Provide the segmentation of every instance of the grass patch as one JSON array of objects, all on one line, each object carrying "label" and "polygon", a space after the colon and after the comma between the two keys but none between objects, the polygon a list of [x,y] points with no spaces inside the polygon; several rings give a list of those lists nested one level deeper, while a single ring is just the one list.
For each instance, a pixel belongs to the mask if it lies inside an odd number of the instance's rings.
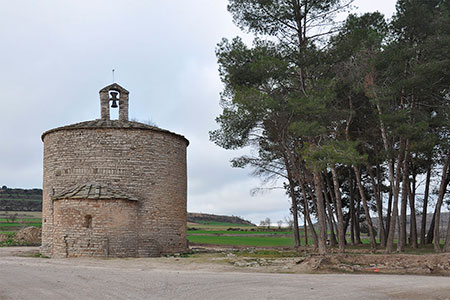
[{"label": "grass patch", "polygon": [[20,223],[16,222],[14,223],[0,223],[0,227],[28,227],[30,226],[41,227],[42,223],[26,222]]},{"label": "grass patch", "polygon": [[27,226],[42,227],[42,222],[27,222],[23,223],[20,223]]},{"label": "grass patch", "polygon": [[0,242],[0,247],[14,246],[14,240],[13,242],[14,233],[10,232],[5,232],[6,235],[7,233],[8,238],[5,240]]},{"label": "grass patch", "polygon": [[251,246],[267,247],[284,246],[293,246],[294,242],[292,238],[284,237],[260,237],[250,236],[252,237],[244,236],[205,236],[200,235],[196,236],[188,236],[189,242],[194,243],[208,244],[223,245]]},{"label": "grass patch", "polygon": [[6,228],[7,227],[20,227],[24,224],[14,223],[0,223],[0,227]]},{"label": "grass patch", "polygon": [[4,241],[1,241],[0,243],[0,247],[4,247],[15,246],[15,245],[12,239],[8,239]]}]

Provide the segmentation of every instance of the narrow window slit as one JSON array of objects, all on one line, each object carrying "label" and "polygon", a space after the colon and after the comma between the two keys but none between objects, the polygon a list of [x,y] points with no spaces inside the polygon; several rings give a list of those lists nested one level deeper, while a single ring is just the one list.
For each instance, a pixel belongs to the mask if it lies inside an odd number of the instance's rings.
[{"label": "narrow window slit", "polygon": [[84,227],[90,229],[92,228],[92,216],[90,215],[86,215],[85,218]]}]

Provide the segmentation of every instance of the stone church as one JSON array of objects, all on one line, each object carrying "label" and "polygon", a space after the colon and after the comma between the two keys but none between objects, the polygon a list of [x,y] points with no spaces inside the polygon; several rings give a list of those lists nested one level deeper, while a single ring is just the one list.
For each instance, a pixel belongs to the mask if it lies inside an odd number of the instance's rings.
[{"label": "stone church", "polygon": [[[101,118],[48,130],[41,135],[44,147],[42,238],[41,254],[50,257],[98,256],[103,257],[146,257],[183,252],[187,250],[186,228],[187,214],[186,210],[187,190],[186,165],[186,149],[189,143],[185,137],[153,126],[128,120],[129,92],[118,84],[114,83],[100,90]],[[110,108],[119,108],[119,120],[110,120]]]}]

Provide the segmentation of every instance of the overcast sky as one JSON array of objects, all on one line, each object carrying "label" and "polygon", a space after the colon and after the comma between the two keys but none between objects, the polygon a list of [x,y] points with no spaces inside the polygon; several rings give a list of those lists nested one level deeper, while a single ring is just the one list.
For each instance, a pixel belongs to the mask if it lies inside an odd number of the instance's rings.
[{"label": "overcast sky", "polygon": [[[158,126],[186,136],[191,141],[188,150],[188,210],[194,212],[239,215],[256,223],[268,216],[275,222],[289,215],[289,201],[281,189],[251,196],[249,191],[260,186],[260,180],[251,176],[251,170],[230,168],[230,159],[246,152],[224,150],[209,141],[208,131],[216,129],[215,117],[220,114],[219,94],[223,87],[218,74],[214,47],[224,37],[244,36],[233,23],[231,16],[226,10],[227,0],[149,0],[145,1],[87,0],[68,1],[54,0],[0,0],[0,185],[29,188],[42,186],[42,157],[43,147],[40,137],[43,132],[52,128],[101,117],[98,90],[112,82],[111,69],[115,69],[115,81],[130,91],[130,117],[142,121],[152,121]],[[395,0],[357,0],[354,4],[360,8],[355,12],[379,11],[390,17],[395,10]]]}]

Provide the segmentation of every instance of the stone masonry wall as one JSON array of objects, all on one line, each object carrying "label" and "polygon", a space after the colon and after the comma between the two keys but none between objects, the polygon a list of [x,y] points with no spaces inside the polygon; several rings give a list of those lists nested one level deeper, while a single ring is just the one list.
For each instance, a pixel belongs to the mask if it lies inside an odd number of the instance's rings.
[{"label": "stone masonry wall", "polygon": [[107,185],[137,198],[137,229],[136,256],[145,257],[186,251],[187,247],[186,232],[186,199],[187,195],[186,168],[186,153],[187,141],[178,135],[158,131],[139,129],[117,129],[94,128],[90,129],[62,130],[50,132],[44,136],[43,216],[43,228],[41,254],[49,256],[64,256],[65,254],[55,239],[55,233],[58,229],[56,221],[60,216],[54,203],[61,200],[52,201],[51,196],[60,193],[71,186],[88,182],[96,182]]},{"label": "stone masonry wall", "polygon": [[54,234],[53,239],[54,243],[53,248],[54,252],[53,256],[60,257],[94,256],[133,257],[137,256],[137,238],[136,223],[137,209],[135,201],[121,200],[87,200],[63,199],[54,201]]}]

